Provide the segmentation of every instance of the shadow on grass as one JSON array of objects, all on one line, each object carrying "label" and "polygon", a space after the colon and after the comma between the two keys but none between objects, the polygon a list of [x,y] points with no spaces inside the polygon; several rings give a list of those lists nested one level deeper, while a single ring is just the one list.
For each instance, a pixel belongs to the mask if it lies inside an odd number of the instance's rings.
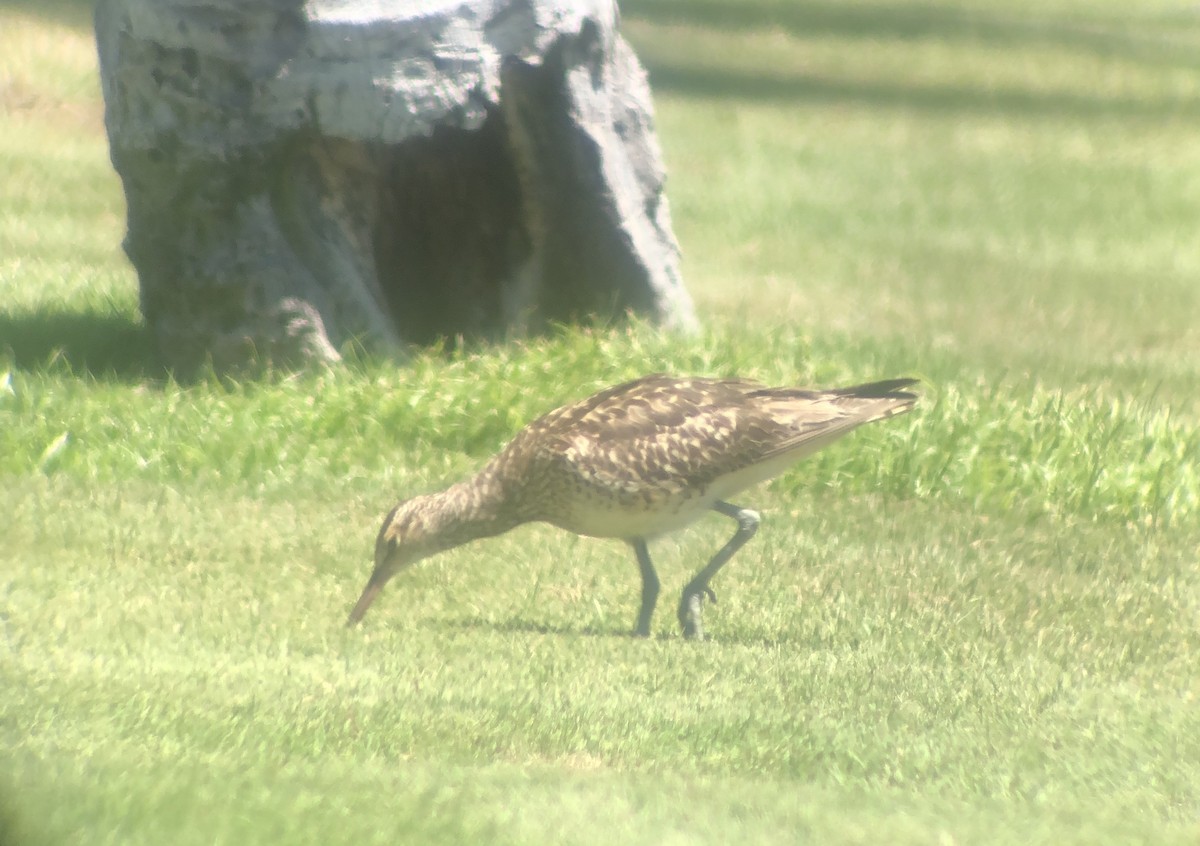
[{"label": "shadow on grass", "polygon": [[26,370],[34,370],[64,367],[72,372],[121,381],[163,380],[171,375],[161,362],[149,332],[143,323],[122,315],[72,312],[38,312],[29,314],[0,314],[0,354],[11,359],[14,366]]},{"label": "shadow on grass", "polygon": [[730,98],[747,101],[792,101],[824,104],[855,103],[876,108],[918,108],[931,112],[958,113],[1005,113],[1013,116],[1075,118],[1115,117],[1137,119],[1183,118],[1200,123],[1200,101],[1174,100],[1170,102],[1140,98],[1073,95],[1060,93],[1044,94],[1016,89],[1004,91],[988,91],[963,86],[945,86],[920,89],[909,86],[865,83],[839,79],[797,75],[785,76],[712,67],[685,67],[645,61],[652,83],[656,91],[669,91],[689,96]]},{"label": "shadow on grass", "polygon": [[[773,0],[734,3],[723,0],[658,0],[622,4],[627,17],[660,24],[685,24],[723,31],[781,29],[804,36],[861,39],[864,57],[873,41],[959,40],[991,48],[1020,48],[1042,45],[1152,65],[1200,71],[1200,14],[1180,14],[1137,21],[1101,19],[1083,20],[1007,17],[982,9],[945,8],[928,4],[808,2]],[[1005,112],[1030,115],[1160,117],[1166,114],[1200,117],[1200,105],[1194,98],[1152,99],[1096,94],[1092,96],[1015,89],[994,91],[951,85],[923,88],[790,73],[764,63],[756,70],[726,67],[706,55],[691,55],[684,61],[657,61],[651,49],[642,56],[655,91],[760,101],[855,102],[877,107],[907,106],[938,111]]]},{"label": "shadow on grass", "polygon": [[991,47],[1025,47],[1039,44],[1092,52],[1099,55],[1120,56],[1192,69],[1200,68],[1200,55],[1195,48],[1200,40],[1200,13],[1181,5],[1177,10],[1138,17],[1105,15],[1099,10],[1086,18],[1027,14],[984,6],[963,8],[937,4],[900,1],[850,4],[835,0],[632,0],[621,4],[626,17],[658,23],[680,23],[723,30],[779,29],[809,37],[858,38],[871,41],[960,40]]}]

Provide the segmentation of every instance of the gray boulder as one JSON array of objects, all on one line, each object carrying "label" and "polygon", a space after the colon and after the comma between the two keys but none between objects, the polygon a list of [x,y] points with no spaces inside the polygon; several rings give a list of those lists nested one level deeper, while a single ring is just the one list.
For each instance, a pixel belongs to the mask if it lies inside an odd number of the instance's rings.
[{"label": "gray boulder", "polygon": [[123,182],[128,207],[127,253],[138,272],[143,313],[168,363],[184,371],[210,361],[220,369],[260,361],[289,366],[336,360],[347,342],[391,350],[445,336],[496,338],[538,330],[549,322],[636,312],[674,328],[695,325],[691,301],[681,281],[646,75],[617,28],[617,9],[611,1],[479,0],[475,2],[314,0],[98,0],[95,22],[112,160]]}]

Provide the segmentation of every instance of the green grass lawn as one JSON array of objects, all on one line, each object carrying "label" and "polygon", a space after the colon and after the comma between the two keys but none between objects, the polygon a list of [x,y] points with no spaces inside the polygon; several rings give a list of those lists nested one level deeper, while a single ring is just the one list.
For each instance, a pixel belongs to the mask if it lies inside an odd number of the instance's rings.
[{"label": "green grass lawn", "polygon": [[[1200,89],[1200,13],[1187,3],[1001,0],[996,3],[649,0],[624,5],[624,29],[651,72],[685,272],[706,329],[677,339],[643,325],[569,330],[518,345],[418,356],[404,365],[358,360],[319,375],[175,383],[157,364],[138,319],[136,278],[121,254],[123,198],[107,157],[86,4],[0,3],[0,826],[0,844],[437,843],[1193,844],[1200,838]],[[738,501],[764,513],[762,530],[718,577],[703,645],[680,640],[673,612],[676,592],[730,531],[719,516],[653,545],[665,591],[650,641],[630,639],[640,582],[628,548],[533,526],[434,558],[394,581],[358,630],[341,625],[369,571],[374,533],[393,500],[465,477],[532,416],[608,383],[656,369],[823,385],[911,374],[926,382],[915,414],[867,428]]]}]

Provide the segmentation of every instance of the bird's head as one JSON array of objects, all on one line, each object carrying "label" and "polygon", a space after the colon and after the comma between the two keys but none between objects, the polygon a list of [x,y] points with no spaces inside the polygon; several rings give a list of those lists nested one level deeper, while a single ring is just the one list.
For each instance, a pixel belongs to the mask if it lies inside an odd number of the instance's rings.
[{"label": "bird's head", "polygon": [[347,626],[352,626],[359,622],[384,586],[393,576],[417,562],[439,551],[441,547],[431,542],[431,527],[427,522],[422,504],[423,496],[398,503],[386,516],[378,534],[375,546],[375,565],[370,577],[347,621]]}]

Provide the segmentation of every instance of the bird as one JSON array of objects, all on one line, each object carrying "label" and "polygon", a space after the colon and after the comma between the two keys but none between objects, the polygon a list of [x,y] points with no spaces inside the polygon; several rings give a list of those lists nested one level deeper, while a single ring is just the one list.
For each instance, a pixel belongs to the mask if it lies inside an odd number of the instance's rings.
[{"label": "bird", "polygon": [[347,627],[358,624],[390,578],[425,558],[475,540],[495,536],[528,522],[545,522],[580,535],[624,540],[632,546],[641,577],[641,602],[633,634],[648,638],[661,585],[646,544],[713,511],[737,521],[734,534],[683,588],[677,615],[684,637],[703,641],[702,604],[717,601],[709,581],[756,532],[761,518],[756,511],[733,504],[729,498],[788,469],[793,464],[862,425],[911,411],[918,397],[907,389],[919,380],[899,378],[828,390],[768,386],[742,378],[677,377],[659,373],[624,382],[549,412],[527,425],[472,478],[439,491],[399,501],[386,515],[376,538],[373,570],[347,620]]}]

